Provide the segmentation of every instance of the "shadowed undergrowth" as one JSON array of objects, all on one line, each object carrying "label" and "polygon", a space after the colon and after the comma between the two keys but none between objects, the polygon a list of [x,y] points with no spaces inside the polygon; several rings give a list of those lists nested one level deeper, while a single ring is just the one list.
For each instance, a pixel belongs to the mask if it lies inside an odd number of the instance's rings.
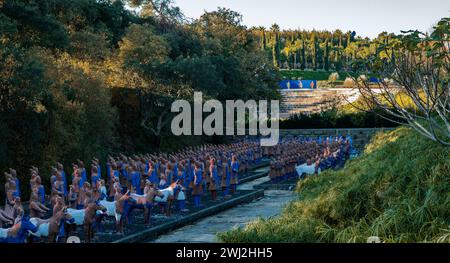
[{"label": "shadowed undergrowth", "polygon": [[347,163],[345,167],[338,171],[327,171],[316,177],[311,177],[299,183],[297,187],[299,199],[290,203],[280,216],[268,220],[260,219],[247,225],[246,227],[219,234],[219,238],[225,242],[366,242],[368,236],[379,236],[383,242],[450,242],[450,147],[444,147],[422,137],[408,128],[402,127],[393,131],[377,134],[366,147],[365,154]]}]

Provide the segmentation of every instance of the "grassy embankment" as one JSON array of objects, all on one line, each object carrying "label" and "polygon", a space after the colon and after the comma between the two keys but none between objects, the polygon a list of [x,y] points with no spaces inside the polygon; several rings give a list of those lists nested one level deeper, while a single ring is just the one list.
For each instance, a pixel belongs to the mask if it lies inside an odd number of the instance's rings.
[{"label": "grassy embankment", "polygon": [[450,242],[450,147],[444,147],[422,137],[408,128],[402,127],[392,131],[376,135],[366,147],[364,155],[348,162],[344,168],[338,171],[327,171],[316,177],[311,177],[299,183],[297,187],[299,199],[288,205],[280,216],[266,220],[260,219],[242,228],[219,234],[220,239],[226,242],[366,242],[368,236],[379,236],[383,242]]}]

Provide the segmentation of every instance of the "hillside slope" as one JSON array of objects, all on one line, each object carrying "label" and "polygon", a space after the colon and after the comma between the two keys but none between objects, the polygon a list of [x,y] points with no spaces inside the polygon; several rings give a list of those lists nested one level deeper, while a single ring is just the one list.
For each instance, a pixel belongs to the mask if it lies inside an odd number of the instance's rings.
[{"label": "hillside slope", "polygon": [[444,147],[423,138],[408,128],[402,127],[393,131],[377,134],[366,147],[365,154],[347,163],[345,167],[338,171],[327,171],[316,177],[312,177],[300,182],[297,187],[299,199],[288,205],[280,216],[267,220],[259,220],[250,224],[243,229],[237,229],[218,235],[223,242],[366,242],[368,236],[379,236],[383,242],[450,242],[450,147]]}]

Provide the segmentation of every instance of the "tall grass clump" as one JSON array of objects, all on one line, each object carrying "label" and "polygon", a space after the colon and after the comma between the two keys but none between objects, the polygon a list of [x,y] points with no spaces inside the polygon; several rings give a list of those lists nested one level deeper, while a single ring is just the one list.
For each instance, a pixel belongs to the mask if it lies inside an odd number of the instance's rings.
[{"label": "tall grass clump", "polygon": [[393,131],[377,134],[366,147],[364,155],[348,162],[343,169],[336,171],[326,171],[319,176],[311,177],[299,182],[296,190],[299,198],[288,205],[280,216],[266,220],[260,219],[247,225],[246,227],[219,234],[219,238],[225,242],[365,242],[369,236],[379,236],[383,242],[450,242],[450,148],[440,145],[420,136],[409,128],[402,127]]}]

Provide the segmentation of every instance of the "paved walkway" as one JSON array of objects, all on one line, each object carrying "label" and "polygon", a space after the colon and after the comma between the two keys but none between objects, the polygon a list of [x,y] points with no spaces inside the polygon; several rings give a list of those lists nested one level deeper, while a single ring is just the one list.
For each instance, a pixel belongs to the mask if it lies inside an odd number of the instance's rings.
[{"label": "paved walkway", "polygon": [[[201,220],[194,224],[186,226],[161,236],[157,239],[152,241],[158,243],[168,243],[185,242],[189,243],[202,242],[218,242],[216,234],[219,232],[223,232],[234,228],[243,226],[259,217],[267,218],[279,215],[285,205],[296,197],[295,193],[291,191],[277,190],[267,190],[264,197],[258,200],[232,208],[220,213]],[[238,189],[252,189],[253,185],[260,184],[269,180],[267,176],[239,186]]]}]

